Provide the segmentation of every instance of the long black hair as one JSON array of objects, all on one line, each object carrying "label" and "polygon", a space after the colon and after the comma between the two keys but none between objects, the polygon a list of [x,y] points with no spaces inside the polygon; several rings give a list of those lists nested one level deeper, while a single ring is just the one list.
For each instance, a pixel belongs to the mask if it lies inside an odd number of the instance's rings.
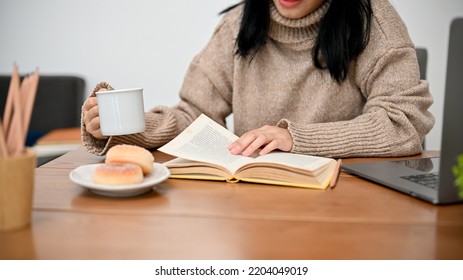
[{"label": "long black hair", "polygon": [[[327,69],[333,79],[339,83],[346,78],[349,68],[350,62],[358,56],[365,48],[369,40],[372,14],[372,10],[370,0],[332,0],[326,13],[321,21],[319,30],[312,56],[314,64],[318,69]],[[237,49],[236,54],[244,58],[249,57],[252,59],[265,44],[267,39],[270,25],[270,1],[254,0],[245,0],[240,3],[225,9],[222,14],[241,4],[244,4],[240,28],[236,43]]]}]

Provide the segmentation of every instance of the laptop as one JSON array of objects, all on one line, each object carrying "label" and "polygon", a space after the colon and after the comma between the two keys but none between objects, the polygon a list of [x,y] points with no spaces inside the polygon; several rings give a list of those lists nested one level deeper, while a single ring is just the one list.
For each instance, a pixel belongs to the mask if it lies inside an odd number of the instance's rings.
[{"label": "laptop", "polygon": [[[375,162],[345,164],[341,167],[347,172],[415,197],[434,204],[446,204],[463,202],[463,18],[459,18],[452,21],[450,31],[446,84],[444,106],[443,124],[440,157],[433,158],[390,160]],[[456,177],[460,178],[458,183]]]}]

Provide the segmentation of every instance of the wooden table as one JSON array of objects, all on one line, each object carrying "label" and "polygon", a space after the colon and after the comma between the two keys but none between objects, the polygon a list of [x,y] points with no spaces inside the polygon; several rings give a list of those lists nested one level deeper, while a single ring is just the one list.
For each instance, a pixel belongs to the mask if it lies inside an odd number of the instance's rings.
[{"label": "wooden table", "polygon": [[[81,165],[102,162],[103,158],[92,155],[79,148],[36,169],[35,191],[31,226],[25,229],[0,234],[0,259],[244,259],[463,259],[463,205],[435,206],[341,172],[336,189],[316,190],[253,184],[169,179],[158,185],[154,191],[133,198],[113,198],[96,195],[71,182],[68,176],[71,170]],[[171,157],[155,151],[156,162],[163,162]],[[429,152],[421,156],[426,157],[438,154]],[[347,162],[374,159],[351,159]]]}]

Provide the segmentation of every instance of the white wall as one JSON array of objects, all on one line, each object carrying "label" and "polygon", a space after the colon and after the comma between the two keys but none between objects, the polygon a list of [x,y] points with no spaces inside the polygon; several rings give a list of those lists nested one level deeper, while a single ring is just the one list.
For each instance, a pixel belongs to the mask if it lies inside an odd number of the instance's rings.
[{"label": "white wall", "polygon": [[[192,58],[206,43],[219,19],[218,13],[236,0],[180,0],[172,1],[138,0],[125,1],[119,0],[82,0],[78,1],[64,0],[0,0],[0,74],[10,74],[14,62],[18,63],[21,73],[30,72],[38,66],[41,74],[73,74],[81,76],[87,80],[87,93],[100,81],[109,81],[115,88],[143,87],[145,91],[145,110],[157,104],[174,105],[178,100],[178,92],[185,72]],[[427,138],[427,149],[440,149],[440,138],[448,40],[448,31],[451,18],[463,15],[463,0],[392,0],[395,6],[408,26],[410,34],[417,46],[428,48],[429,57],[427,75],[435,102],[431,109],[437,119],[436,125]]]},{"label": "white wall", "polygon": [[443,111],[443,107],[448,46],[450,22],[454,17],[463,17],[463,0],[392,0],[392,2],[400,14],[407,25],[410,35],[416,46],[425,47],[428,51],[427,77],[430,84],[430,90],[434,98],[434,103],[430,110],[436,116],[436,124],[426,139],[426,149],[440,150]]}]

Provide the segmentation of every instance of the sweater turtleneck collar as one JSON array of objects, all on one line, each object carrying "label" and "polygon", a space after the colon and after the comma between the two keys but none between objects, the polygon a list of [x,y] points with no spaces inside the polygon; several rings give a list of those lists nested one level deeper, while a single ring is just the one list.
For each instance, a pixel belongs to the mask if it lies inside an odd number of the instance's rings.
[{"label": "sweater turtleneck collar", "polygon": [[310,40],[315,38],[322,18],[326,13],[331,2],[331,0],[327,0],[320,7],[311,13],[304,17],[299,19],[289,19],[284,17],[280,14],[272,1],[270,1],[270,12],[271,20],[269,33],[269,37],[277,41],[284,43],[298,43]]}]

